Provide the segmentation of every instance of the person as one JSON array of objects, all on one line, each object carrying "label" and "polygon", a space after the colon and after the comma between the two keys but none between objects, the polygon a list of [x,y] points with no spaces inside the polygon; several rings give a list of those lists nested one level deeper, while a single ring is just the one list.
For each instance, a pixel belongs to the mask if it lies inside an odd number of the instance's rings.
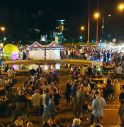
[{"label": "person", "polygon": [[49,109],[47,105],[45,103],[42,116],[43,122],[44,125],[48,120],[50,117]]},{"label": "person", "polygon": [[15,120],[14,125],[15,123],[16,127],[23,127],[24,125],[24,120],[22,116],[18,116],[17,120]]},{"label": "person", "polygon": [[42,101],[43,101],[42,97],[39,92],[39,90],[36,90],[34,94],[32,96],[32,101],[31,99],[32,103],[33,106],[35,111],[35,115],[40,115],[41,113],[41,107],[44,107],[42,105]]},{"label": "person", "polygon": [[76,118],[75,119],[74,117],[73,122],[71,127],[80,127],[81,120]]},{"label": "person", "polygon": [[121,94],[120,92],[119,98],[120,102],[119,113],[120,118],[122,127],[124,126],[124,85],[122,85]]},{"label": "person", "polygon": [[115,68],[115,72],[118,78],[119,77],[120,78],[122,73],[122,69],[121,65],[119,65]]},{"label": "person", "polygon": [[108,49],[106,56],[106,62],[109,62],[110,57],[110,53]]},{"label": "person", "polygon": [[91,99],[90,94],[91,89],[88,83],[86,83],[88,84],[84,83],[84,87],[83,96],[84,96],[82,108],[83,114],[83,119],[84,121],[89,120],[88,115],[88,106]]},{"label": "person", "polygon": [[42,104],[43,106],[47,105],[48,107],[49,97],[49,91],[47,87],[46,91],[45,89],[42,95],[41,94],[42,98]]},{"label": "person", "polygon": [[23,51],[23,60],[26,60],[27,56],[26,57],[26,53],[27,52]]},{"label": "person", "polygon": [[43,126],[44,127],[60,127],[58,123],[56,118],[54,119],[55,118],[50,118],[47,120],[48,121],[44,123]]},{"label": "person", "polygon": [[54,99],[53,100],[55,104],[56,109],[57,109],[58,112],[59,108],[60,100],[61,98],[60,93],[57,92],[57,89],[54,89],[54,94],[53,92]]},{"label": "person", "polygon": [[119,113],[120,120],[121,122],[121,126],[124,127],[124,100],[120,102]]},{"label": "person", "polygon": [[83,95],[84,89],[82,85],[78,91],[77,90],[75,101],[75,117],[78,117],[79,118],[82,111],[83,104],[84,100],[84,93]]},{"label": "person", "polygon": [[78,81],[76,80],[75,80],[73,85],[72,83],[71,90],[71,95],[72,101],[75,99],[78,87]]},{"label": "person", "polygon": [[121,89],[120,86],[120,82],[116,79],[114,79],[113,83],[114,87],[115,97],[118,99]]},{"label": "person", "polygon": [[104,51],[103,54],[103,61],[105,64],[106,60],[106,51]]},{"label": "person", "polygon": [[109,78],[107,81],[107,84],[103,91],[103,92],[105,99],[110,100],[113,98],[113,95],[115,91],[114,92],[115,88],[114,90],[114,85],[113,85],[111,80]]},{"label": "person", "polygon": [[90,77],[92,77],[93,73],[93,70],[91,66],[88,66],[87,70],[88,69],[87,71],[87,75]]},{"label": "person", "polygon": [[25,111],[26,107],[26,102],[27,100],[24,94],[23,90],[20,89],[18,92],[17,96],[16,97],[16,108],[17,106],[20,110],[24,110],[25,113],[26,109]]},{"label": "person", "polygon": [[43,124],[43,127],[61,127],[55,122],[57,121],[53,118],[50,118],[47,122]]},{"label": "person", "polygon": [[5,64],[4,72],[7,72],[9,68],[8,63],[6,66]]},{"label": "person", "polygon": [[122,89],[120,94],[119,97],[120,102],[123,101],[124,101],[124,85],[122,85]]},{"label": "person", "polygon": [[94,122],[95,120],[97,124],[98,123],[101,121],[99,120],[103,118],[103,111],[106,105],[105,99],[102,97],[101,96],[99,91],[96,91],[95,93],[95,97],[97,97],[93,100],[92,105],[92,111],[91,120],[91,124],[95,123]]},{"label": "person", "polygon": [[8,78],[13,79],[14,77],[14,70],[10,67],[7,72]]},{"label": "person", "polygon": [[54,100],[53,102],[54,96],[52,95],[50,95],[48,104],[49,114],[51,118],[54,118],[56,113],[56,110]]},{"label": "person", "polygon": [[26,126],[27,127],[33,127],[33,123],[32,122],[28,122]]},{"label": "person", "polygon": [[69,103],[70,103],[71,97],[71,81],[69,79],[66,85],[66,89],[65,92],[66,102]]}]

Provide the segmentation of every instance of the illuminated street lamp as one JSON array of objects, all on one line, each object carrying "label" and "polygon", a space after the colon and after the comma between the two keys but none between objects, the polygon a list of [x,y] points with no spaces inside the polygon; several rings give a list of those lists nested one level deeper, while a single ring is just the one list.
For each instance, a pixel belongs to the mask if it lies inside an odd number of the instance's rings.
[{"label": "illuminated street lamp", "polygon": [[82,36],[84,29],[85,31],[85,27],[83,26],[80,27],[81,33],[81,38],[83,38],[83,34]]},{"label": "illuminated street lamp", "polygon": [[100,13],[99,12],[95,12],[94,15],[95,20],[96,18],[96,45],[98,48],[99,35],[99,23]]},{"label": "illuminated street lamp", "polygon": [[81,26],[81,30],[82,32],[86,29],[85,28],[84,26]]},{"label": "illuminated street lamp", "polygon": [[98,20],[100,17],[100,13],[99,12],[95,12],[94,14],[94,18]]},{"label": "illuminated street lamp", "polygon": [[108,17],[111,17],[113,15],[109,14],[108,13]]},{"label": "illuminated street lamp", "polygon": [[1,29],[0,27],[1,31],[5,32],[3,31],[5,31],[5,27],[1,27]]},{"label": "illuminated street lamp", "polygon": [[5,27],[0,27],[1,32],[2,30],[3,36],[4,38]]},{"label": "illuminated street lamp", "polygon": [[3,38],[2,36],[3,40],[4,41],[7,39],[4,37],[4,33],[6,29],[4,29],[6,28],[2,26],[1,28],[0,26],[0,30],[2,33]]},{"label": "illuminated street lamp", "polygon": [[120,12],[124,11],[124,3],[119,3],[118,5],[118,9]]}]

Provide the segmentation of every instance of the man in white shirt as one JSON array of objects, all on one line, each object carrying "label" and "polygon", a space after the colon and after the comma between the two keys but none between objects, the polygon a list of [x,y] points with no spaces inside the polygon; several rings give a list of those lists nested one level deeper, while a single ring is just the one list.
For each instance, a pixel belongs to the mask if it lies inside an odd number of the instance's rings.
[{"label": "man in white shirt", "polygon": [[122,74],[122,67],[119,65],[115,70],[116,74]]},{"label": "man in white shirt", "polygon": [[100,96],[100,92],[98,91],[95,92],[96,99],[93,100],[92,105],[92,111],[93,109],[91,119],[91,124],[93,124],[95,119],[96,123],[99,123],[100,121],[100,119],[102,119],[104,114],[103,113],[104,109],[106,105],[105,99]]},{"label": "man in white shirt", "polygon": [[122,70],[123,70],[120,64],[116,69],[115,67],[115,73],[118,78],[121,78],[122,76]]},{"label": "man in white shirt", "polygon": [[42,97],[37,89],[34,94],[32,96],[32,104],[34,108],[35,112],[35,115],[40,115],[41,114],[41,110],[43,110],[42,107],[42,101],[43,101]]}]

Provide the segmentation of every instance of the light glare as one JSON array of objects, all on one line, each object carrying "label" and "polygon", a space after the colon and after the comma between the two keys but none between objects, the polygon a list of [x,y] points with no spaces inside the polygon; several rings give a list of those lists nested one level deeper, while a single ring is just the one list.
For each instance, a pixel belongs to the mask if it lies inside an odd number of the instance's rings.
[{"label": "light glare", "polygon": [[99,12],[95,12],[94,14],[94,18],[97,19],[100,17],[100,13]]},{"label": "light glare", "polygon": [[120,3],[118,6],[118,10],[120,11],[124,11],[124,3]]}]

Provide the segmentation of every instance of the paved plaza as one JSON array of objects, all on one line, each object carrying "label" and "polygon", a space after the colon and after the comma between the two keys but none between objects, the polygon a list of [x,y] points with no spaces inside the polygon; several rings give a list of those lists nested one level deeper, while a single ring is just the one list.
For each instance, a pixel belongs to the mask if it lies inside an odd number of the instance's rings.
[{"label": "paved plaza", "polygon": [[[68,77],[68,75],[64,75],[66,76],[61,76],[59,77],[60,81],[59,87],[60,91],[62,97],[60,107],[60,111],[58,113],[57,118],[60,120],[61,124],[65,125],[73,123],[72,122],[73,117],[74,119],[74,115],[71,105],[67,105],[65,101],[64,94],[65,87]],[[119,102],[118,100],[114,100],[116,101],[111,101],[107,102],[107,105],[104,111],[104,117],[102,121],[102,123],[104,126],[105,127],[118,127],[118,125],[120,122],[118,114]],[[30,115],[25,119],[33,121],[36,125],[36,126],[40,127],[42,122],[42,118],[39,116],[37,117],[35,116]],[[15,88],[24,86],[23,85],[24,80],[28,77],[22,76],[17,76],[16,78],[17,80],[17,84],[13,87]],[[0,123],[9,123],[11,122],[11,118],[9,117],[1,117],[0,119]],[[124,82],[124,80],[120,79],[122,80],[119,80],[121,84],[122,86]],[[87,126],[85,127],[89,126],[86,124],[89,122],[84,122],[84,127]]]}]

